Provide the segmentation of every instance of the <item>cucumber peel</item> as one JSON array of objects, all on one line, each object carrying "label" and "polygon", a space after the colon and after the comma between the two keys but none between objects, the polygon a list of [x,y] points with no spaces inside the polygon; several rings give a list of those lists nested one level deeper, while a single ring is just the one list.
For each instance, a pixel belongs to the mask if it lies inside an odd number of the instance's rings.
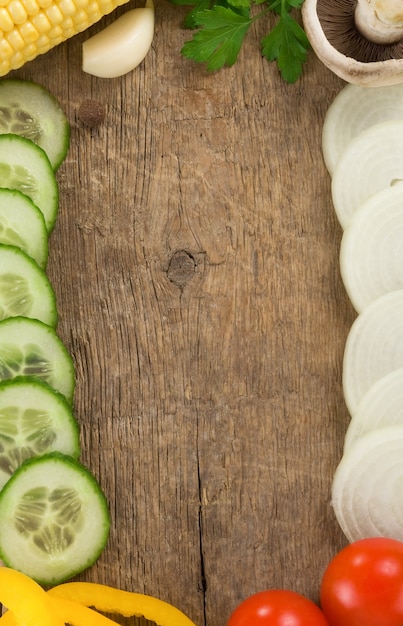
[{"label": "cucumber peel", "polygon": [[18,468],[0,492],[0,556],[6,566],[21,571],[42,585],[53,586],[71,578],[93,564],[106,546],[110,527],[110,515],[105,495],[92,473],[78,461],[67,455],[55,451],[47,454],[29,459]]},{"label": "cucumber peel", "polygon": [[43,214],[40,210],[28,196],[19,191],[14,189],[0,188],[0,242],[6,244],[16,246],[20,248],[35,260],[42,269],[46,268],[48,257],[49,248],[48,241],[48,234],[45,221]]},{"label": "cucumber peel", "polygon": [[0,83],[0,133],[11,133],[23,136],[39,145],[46,153],[55,172],[66,157],[69,148],[70,140],[70,126],[66,116],[56,98],[42,86],[34,82],[16,79],[2,79]]},{"label": "cucumber peel", "polygon": [[36,380],[30,377],[21,377],[0,382],[0,490],[13,473],[26,459],[52,451],[58,451],[78,459],[80,454],[79,426],[66,399],[43,381]]},{"label": "cucumber peel", "polygon": [[48,233],[53,230],[57,218],[59,201],[59,191],[56,177],[49,160],[44,150],[32,141],[21,136],[13,134],[0,134],[0,188],[16,189],[29,196],[43,213]]},{"label": "cucumber peel", "polygon": [[55,328],[58,319],[55,294],[51,282],[46,274],[30,256],[17,247],[0,244],[0,320],[10,317],[21,316],[37,319]]},{"label": "cucumber peel", "polygon": [[72,405],[75,385],[75,375],[74,364],[71,356],[54,329],[38,320],[22,317],[13,317],[0,321],[0,381],[11,379],[21,376],[29,376],[47,382],[51,387],[65,396],[68,402]]}]

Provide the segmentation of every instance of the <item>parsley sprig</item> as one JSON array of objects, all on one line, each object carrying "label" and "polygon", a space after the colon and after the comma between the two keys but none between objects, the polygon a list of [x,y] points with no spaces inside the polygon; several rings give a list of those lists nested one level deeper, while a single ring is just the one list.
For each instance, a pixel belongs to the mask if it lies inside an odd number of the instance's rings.
[{"label": "parsley sprig", "polygon": [[197,62],[206,63],[208,71],[214,72],[224,67],[233,65],[236,61],[247,33],[254,22],[265,17],[270,13],[274,13],[276,17],[274,26],[261,42],[261,54],[270,61],[276,61],[282,77],[289,83],[295,82],[301,74],[310,46],[308,39],[304,31],[292,14],[293,9],[300,9],[305,0],[173,0],[174,4],[192,7],[186,15],[184,23],[185,27],[195,30],[191,39],[183,45],[181,52],[184,56]]}]

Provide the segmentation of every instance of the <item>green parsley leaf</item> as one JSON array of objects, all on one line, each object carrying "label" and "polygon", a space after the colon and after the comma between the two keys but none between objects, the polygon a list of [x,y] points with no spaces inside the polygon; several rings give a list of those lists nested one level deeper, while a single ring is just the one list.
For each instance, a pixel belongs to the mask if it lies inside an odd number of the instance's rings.
[{"label": "green parsley leaf", "polygon": [[270,61],[276,60],[282,76],[288,83],[294,83],[298,78],[302,71],[302,67],[306,60],[308,51],[310,47],[309,41],[304,31],[294,18],[288,12],[283,11],[276,25],[269,34],[264,37],[261,43],[263,55]]},{"label": "green parsley leaf", "polygon": [[[184,56],[197,62],[206,63],[208,71],[215,71],[235,63],[249,28],[254,21],[264,18],[270,11],[277,16],[276,26],[261,40],[261,50],[264,57],[271,61],[276,61],[282,77],[289,83],[295,82],[302,72],[302,67],[305,62],[310,45],[304,30],[292,16],[291,12],[296,9],[300,9],[305,0],[171,0],[174,4],[192,6],[185,18],[183,26],[196,30],[191,40],[186,42],[180,51]],[[262,6],[260,13],[251,16],[251,9]]]},{"label": "green parsley leaf", "polygon": [[221,6],[216,4],[213,8],[196,12],[194,18],[197,26],[202,27],[194,34],[192,39],[184,44],[181,52],[184,56],[197,62],[206,62],[208,71],[215,71],[225,66],[232,66],[236,61],[244,39],[249,28],[254,20],[247,15],[235,11],[228,7]]}]

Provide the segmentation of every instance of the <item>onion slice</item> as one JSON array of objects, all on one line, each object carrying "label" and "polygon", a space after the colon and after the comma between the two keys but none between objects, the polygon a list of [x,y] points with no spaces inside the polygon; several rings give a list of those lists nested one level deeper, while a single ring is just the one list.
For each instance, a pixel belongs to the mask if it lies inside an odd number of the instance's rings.
[{"label": "onion slice", "polygon": [[345,401],[351,416],[355,415],[361,400],[375,382],[388,373],[403,366],[403,290],[397,290],[384,295],[373,302],[356,318],[348,334],[343,357],[343,388]]},{"label": "onion slice", "polygon": [[327,111],[324,121],[322,132],[322,148],[324,160],[328,171],[332,175],[339,159],[351,140],[367,129],[380,122],[398,119],[403,120],[403,83],[395,85],[376,87],[365,87],[354,84],[347,84],[336,96]]},{"label": "onion slice", "polygon": [[355,441],[369,432],[380,428],[392,426],[403,426],[403,368],[399,368],[382,377],[372,385],[361,401],[355,414],[353,415],[345,435],[344,446],[344,453],[353,445]]},{"label": "onion slice", "polygon": [[354,213],[369,197],[403,179],[403,121],[394,120],[376,124],[353,139],[346,148],[338,162],[333,175],[331,188],[333,204],[339,221],[343,229],[347,227],[351,220]]},{"label": "onion slice", "polygon": [[371,197],[355,212],[349,225],[345,230],[341,241],[340,256],[340,268],[342,279],[348,295],[355,309],[359,313],[374,300],[385,293],[403,288],[403,184],[396,184],[381,191]]},{"label": "onion slice", "polygon": [[403,541],[403,500],[402,496],[403,474],[403,425],[373,430],[357,440],[343,456],[335,472],[332,487],[332,504],[336,518],[342,530],[350,542],[368,537],[377,536],[388,537]]}]

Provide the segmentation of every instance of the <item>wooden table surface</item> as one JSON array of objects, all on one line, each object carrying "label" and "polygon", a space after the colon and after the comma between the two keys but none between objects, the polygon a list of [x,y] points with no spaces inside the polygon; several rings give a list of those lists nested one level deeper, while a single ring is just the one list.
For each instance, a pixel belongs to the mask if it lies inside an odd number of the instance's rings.
[{"label": "wooden table surface", "polygon": [[[233,608],[251,593],[274,587],[290,588],[317,600],[320,578],[329,559],[346,544],[329,504],[331,480],[341,454],[348,417],[341,390],[341,364],[346,336],[355,316],[340,279],[338,260],[341,232],[332,207],[329,178],[321,155],[321,130],[327,108],[344,84],[311,54],[302,78],[292,86],[282,81],[275,66],[260,58],[258,45],[266,26],[258,23],[250,33],[236,66],[213,75],[179,55],[182,44],[191,35],[181,28],[184,10],[160,0],[156,4],[156,30],[152,49],[140,67],[122,78],[102,80],[81,71],[81,43],[127,7],[10,75],[42,83],[59,99],[71,123],[71,149],[59,172],[60,213],[52,238],[48,272],[56,292],[60,319],[57,331],[74,358],[76,370],[75,412],[82,428],[82,461],[97,475],[110,503],[112,527],[108,546],[95,566],[79,578],[155,595],[178,606],[199,626],[224,626]],[[86,128],[78,118],[78,107],[88,98],[105,105],[106,121],[96,129]]]}]

